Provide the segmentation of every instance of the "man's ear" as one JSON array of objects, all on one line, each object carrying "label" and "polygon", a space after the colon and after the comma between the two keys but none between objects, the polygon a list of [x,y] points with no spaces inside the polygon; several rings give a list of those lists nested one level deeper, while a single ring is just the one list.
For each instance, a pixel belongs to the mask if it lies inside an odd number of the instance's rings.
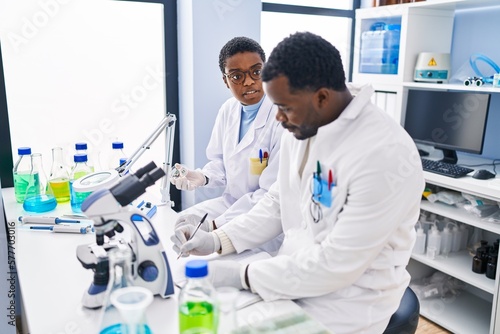
[{"label": "man's ear", "polygon": [[320,88],[319,90],[315,92],[315,96],[314,100],[317,105],[318,108],[323,108],[329,103],[329,99],[331,98],[330,92],[331,93],[328,89],[324,88]]}]

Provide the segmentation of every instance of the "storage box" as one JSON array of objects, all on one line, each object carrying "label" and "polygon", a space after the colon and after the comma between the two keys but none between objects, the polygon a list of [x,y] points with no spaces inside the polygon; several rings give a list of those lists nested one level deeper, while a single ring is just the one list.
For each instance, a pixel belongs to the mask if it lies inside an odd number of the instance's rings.
[{"label": "storage box", "polygon": [[397,24],[386,24],[382,22],[377,22],[372,25],[369,31],[363,32],[361,36],[360,64],[359,71],[361,73],[392,74],[397,74],[399,57],[400,33],[401,25]]}]

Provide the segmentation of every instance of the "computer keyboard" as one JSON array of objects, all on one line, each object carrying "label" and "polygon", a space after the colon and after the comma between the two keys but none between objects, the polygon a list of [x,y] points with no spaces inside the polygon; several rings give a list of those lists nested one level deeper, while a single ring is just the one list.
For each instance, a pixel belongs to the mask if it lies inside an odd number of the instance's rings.
[{"label": "computer keyboard", "polygon": [[424,172],[426,171],[446,176],[454,178],[459,178],[464,176],[473,171],[473,169],[456,165],[454,164],[438,161],[431,160],[423,158],[421,158]]}]

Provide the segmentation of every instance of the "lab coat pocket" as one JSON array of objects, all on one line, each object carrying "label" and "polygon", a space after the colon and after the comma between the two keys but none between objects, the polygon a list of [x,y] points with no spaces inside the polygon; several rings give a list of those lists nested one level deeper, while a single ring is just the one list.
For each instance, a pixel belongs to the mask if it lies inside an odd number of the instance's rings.
[{"label": "lab coat pocket", "polygon": [[249,171],[250,175],[261,175],[263,171],[267,166],[267,163],[268,159],[266,158],[250,158],[249,161]]},{"label": "lab coat pocket", "polygon": [[316,223],[311,224],[315,239],[319,242],[325,238],[326,236],[336,224],[339,214],[342,210],[347,198],[347,188],[337,186],[333,186],[329,192],[329,196],[323,196],[328,197],[330,206],[324,205],[320,202],[313,205],[319,205],[318,210],[321,210],[321,219]]}]

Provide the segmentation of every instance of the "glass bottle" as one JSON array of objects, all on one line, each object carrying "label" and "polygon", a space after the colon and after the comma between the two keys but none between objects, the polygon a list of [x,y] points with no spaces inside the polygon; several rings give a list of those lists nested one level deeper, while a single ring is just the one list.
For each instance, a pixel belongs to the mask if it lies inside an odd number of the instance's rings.
[{"label": "glass bottle", "polygon": [[126,159],[127,157],[125,153],[124,152],[124,146],[123,142],[122,142],[117,141],[112,143],[112,150],[110,158],[108,167],[110,168],[108,169],[115,169],[120,166],[120,159]]},{"label": "glass bottle", "polygon": [[215,289],[207,277],[208,273],[208,264],[206,260],[192,260],[186,263],[185,273],[187,278],[187,282],[180,292],[178,300],[179,308],[179,334],[196,333],[206,333],[217,334],[218,310],[216,306]]},{"label": "glass bottle", "polygon": [[127,247],[123,248],[113,248],[108,251],[109,267],[109,275],[110,279],[106,289],[100,316],[100,321],[99,334],[119,334],[126,333],[151,334],[152,332],[146,324],[137,330],[137,328],[132,328],[136,331],[130,331],[116,306],[112,302],[114,293],[124,289],[130,288],[134,286],[131,268],[132,262],[132,251]]},{"label": "glass bottle", "polygon": [[52,150],[52,164],[49,177],[49,185],[52,192],[58,203],[68,202],[70,198],[69,174],[66,166],[63,160],[63,149],[60,147],[53,147]]},{"label": "glass bottle", "polygon": [[473,259],[472,271],[476,273],[480,273],[481,274],[486,272],[488,251],[487,253],[488,248],[487,246],[488,242],[484,240],[481,241],[481,246],[477,249],[476,254]]},{"label": "glass bottle", "polygon": [[70,175],[70,198],[72,210],[77,213],[81,213],[81,205],[86,198],[90,194],[87,192],[83,193],[79,192],[76,192],[73,186],[74,182],[80,178],[91,173],[91,169],[87,164],[87,154],[74,154],[74,160],[75,164],[72,169]]},{"label": "glass bottle", "polygon": [[18,203],[23,203],[26,196],[26,192],[28,187],[30,183],[30,178],[32,170],[31,153],[31,147],[18,147],[18,159],[14,166],[13,170],[14,186],[15,198]]},{"label": "glass bottle", "polygon": [[494,243],[493,248],[490,249],[490,252],[488,258],[486,269],[486,274],[485,272],[486,277],[491,279],[495,279],[496,275],[497,264],[499,245],[499,240],[497,239]]},{"label": "glass bottle", "polygon": [[90,159],[90,155],[88,151],[88,147],[87,143],[83,142],[77,142],[79,143],[75,143],[75,154],[86,154],[88,159],[87,164],[90,168],[93,173],[95,170],[95,169],[92,162],[94,160]]}]

